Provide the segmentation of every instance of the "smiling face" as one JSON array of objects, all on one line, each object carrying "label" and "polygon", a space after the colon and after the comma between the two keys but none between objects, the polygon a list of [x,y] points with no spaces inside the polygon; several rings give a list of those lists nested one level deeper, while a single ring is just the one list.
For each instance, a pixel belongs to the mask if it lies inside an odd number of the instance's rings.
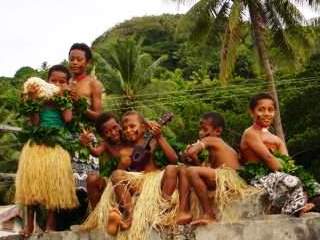
[{"label": "smiling face", "polygon": [[71,73],[75,75],[79,75],[85,72],[88,64],[88,62],[86,58],[85,52],[81,50],[77,49],[74,49],[70,51],[69,58],[69,66]]},{"label": "smiling face", "polygon": [[200,139],[206,137],[211,136],[215,137],[219,137],[221,135],[222,129],[218,127],[215,127],[213,121],[209,119],[202,119],[200,120],[199,133],[199,137]]},{"label": "smiling face", "polygon": [[104,138],[108,141],[115,144],[120,143],[121,139],[121,127],[117,121],[113,118],[111,118],[102,125],[101,128]]},{"label": "smiling face", "polygon": [[52,71],[48,79],[48,82],[53,84],[63,89],[64,88],[68,85],[68,77],[66,73],[59,71]]},{"label": "smiling face", "polygon": [[257,103],[254,109],[250,110],[250,112],[251,116],[256,124],[260,126],[265,128],[269,127],[272,123],[273,119],[275,115],[275,106],[273,100],[269,99],[260,99]]},{"label": "smiling face", "polygon": [[127,140],[131,142],[136,142],[143,138],[145,130],[145,128],[144,124],[141,119],[141,117],[137,114],[131,114],[124,117],[123,116],[122,123],[122,127],[124,135]]}]

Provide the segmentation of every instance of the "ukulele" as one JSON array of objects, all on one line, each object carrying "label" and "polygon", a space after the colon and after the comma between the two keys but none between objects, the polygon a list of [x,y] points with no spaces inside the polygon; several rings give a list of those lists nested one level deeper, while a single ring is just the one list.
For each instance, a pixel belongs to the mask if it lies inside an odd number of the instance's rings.
[{"label": "ukulele", "polygon": [[[145,141],[143,145],[136,145],[133,150],[131,157],[132,162],[130,166],[130,170],[133,171],[143,171],[145,166],[149,161],[151,157],[150,147],[150,143],[154,136],[149,132],[146,137]],[[173,117],[173,113],[169,112],[167,113],[166,113],[159,119],[158,123],[162,126],[171,121]]]}]

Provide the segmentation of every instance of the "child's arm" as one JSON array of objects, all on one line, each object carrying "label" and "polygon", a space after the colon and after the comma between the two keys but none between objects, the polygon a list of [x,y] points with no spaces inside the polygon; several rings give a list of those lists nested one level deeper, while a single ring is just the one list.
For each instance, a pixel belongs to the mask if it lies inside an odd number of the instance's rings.
[{"label": "child's arm", "polygon": [[97,119],[100,114],[102,110],[102,100],[101,102],[102,96],[102,89],[103,87],[101,83],[97,80],[93,80],[91,84],[92,93],[91,98],[91,105],[89,110],[88,108],[86,115],[92,120],[93,120]]},{"label": "child's arm", "polygon": [[281,140],[278,136],[279,144],[279,145],[278,149],[280,153],[287,156],[289,155],[288,152],[287,148],[285,144],[282,140],[282,138]]},{"label": "child's arm", "polygon": [[92,144],[92,140],[94,137],[95,136],[91,133],[83,133],[81,134],[80,135],[80,143],[85,146],[89,148],[90,152],[92,155],[97,157],[101,155],[103,152],[107,150],[107,144],[104,142],[103,142],[95,148]]},{"label": "child's arm", "polygon": [[268,149],[259,136],[254,132],[248,131],[245,135],[246,140],[247,144],[249,147],[251,149],[256,153],[259,158],[261,158],[272,171],[277,171],[281,169],[281,165],[280,163],[273,155]]},{"label": "child's arm", "polygon": [[186,155],[187,159],[191,159],[193,164],[198,165],[202,164],[201,163],[198,158],[198,154],[202,152],[207,147],[203,138],[201,141],[199,140],[195,143],[188,146],[185,151],[185,157]]},{"label": "child's arm", "polygon": [[72,110],[70,109],[66,109],[62,111],[62,115],[64,122],[68,123],[71,122],[71,121],[73,117]]},{"label": "child's arm", "polygon": [[29,117],[31,118],[29,118],[32,125],[39,125],[40,121],[40,118],[39,113],[34,113]]},{"label": "child's arm", "polygon": [[200,166],[201,164],[201,163],[198,158],[198,150],[192,150],[192,148],[191,148],[193,144],[192,145],[188,145],[183,153],[182,152],[181,158],[182,162],[188,165]]},{"label": "child's arm", "polygon": [[89,143],[89,147],[88,145],[90,151],[93,156],[97,157],[101,155],[105,150],[106,152],[106,145],[104,142],[102,143],[96,147],[94,147],[90,144]]},{"label": "child's arm", "polygon": [[158,145],[159,145],[164,153],[168,159],[170,163],[175,164],[177,163],[178,157],[175,151],[170,145],[165,138],[161,133],[161,126],[155,122],[148,122],[148,124],[147,124],[156,140]]},{"label": "child's arm", "polygon": [[[23,101],[27,99],[30,99],[34,101],[37,101],[37,97],[39,93],[40,89],[38,85],[36,84],[32,84],[28,90],[28,92],[27,93],[23,95]],[[29,120],[32,125],[39,125],[40,121],[40,117],[39,112],[35,112],[30,115],[29,116]]]},{"label": "child's arm", "polygon": [[158,136],[160,137],[156,137],[157,142],[161,148],[168,159],[170,163],[175,164],[176,164],[178,159],[177,155],[175,151],[170,145],[167,141],[163,136],[163,135]]}]

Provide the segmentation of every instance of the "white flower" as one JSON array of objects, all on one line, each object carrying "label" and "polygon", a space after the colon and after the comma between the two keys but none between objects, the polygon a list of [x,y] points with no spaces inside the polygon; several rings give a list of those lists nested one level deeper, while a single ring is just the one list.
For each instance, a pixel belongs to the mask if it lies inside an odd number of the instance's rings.
[{"label": "white flower", "polygon": [[27,79],[23,86],[23,93],[27,95],[30,93],[32,93],[38,98],[44,98],[48,99],[59,93],[60,90],[61,89],[53,84],[51,84],[40,78],[36,77],[32,77]]}]

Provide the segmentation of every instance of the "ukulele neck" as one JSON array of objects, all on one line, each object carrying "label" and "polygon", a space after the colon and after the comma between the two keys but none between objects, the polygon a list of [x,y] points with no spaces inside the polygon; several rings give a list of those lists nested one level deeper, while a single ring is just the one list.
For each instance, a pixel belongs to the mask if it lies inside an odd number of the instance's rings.
[{"label": "ukulele neck", "polygon": [[[158,122],[160,126],[166,125],[165,124],[169,121],[170,121],[173,115],[171,114],[173,113],[167,113],[162,117],[160,118]],[[146,149],[149,145],[151,141],[154,137],[150,132],[148,132],[144,143],[143,146],[144,149]]]},{"label": "ukulele neck", "polygon": [[143,145],[143,148],[146,149],[149,145],[150,144],[152,139],[153,139],[154,136],[150,133],[147,133],[147,135],[145,141]]}]

